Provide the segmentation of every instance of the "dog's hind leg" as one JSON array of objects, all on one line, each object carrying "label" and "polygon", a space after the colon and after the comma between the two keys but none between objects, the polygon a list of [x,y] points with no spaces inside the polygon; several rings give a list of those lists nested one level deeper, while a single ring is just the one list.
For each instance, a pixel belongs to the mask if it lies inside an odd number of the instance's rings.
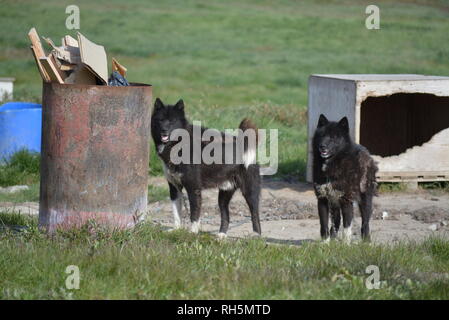
[{"label": "dog's hind leg", "polygon": [[172,204],[172,208],[174,219],[174,229],[178,229],[181,227],[182,211],[182,191],[177,189],[173,184],[169,183],[170,197]]},{"label": "dog's hind leg", "polygon": [[366,241],[370,241],[370,236],[369,223],[372,212],[372,201],[373,197],[372,194],[364,193],[361,196],[361,200],[359,204],[359,208],[361,213],[361,218],[362,222],[361,231],[362,239]]},{"label": "dog's hind leg", "polygon": [[331,205],[331,210],[330,208],[331,214],[331,223],[332,223],[330,231],[330,237],[332,238],[336,238],[340,227],[341,219],[341,211],[339,206],[337,205]]},{"label": "dog's hind leg", "polygon": [[219,238],[225,238],[228,230],[229,224],[229,215],[230,217],[229,210],[229,204],[235,192],[235,188],[231,190],[219,190],[218,202],[221,215],[221,224],[219,234],[218,233]]},{"label": "dog's hind leg", "polygon": [[343,239],[346,243],[350,243],[352,236],[352,230],[353,210],[353,206],[352,202],[345,199],[341,199],[340,202],[343,219],[343,225],[344,229],[343,234]]},{"label": "dog's hind leg", "polygon": [[187,188],[186,186],[186,190],[188,195],[190,206],[191,223],[192,223],[191,227],[191,231],[194,233],[198,233],[200,229],[200,220],[201,204],[202,200],[201,195],[201,190],[199,189]]},{"label": "dog's hind leg", "polygon": [[[246,201],[250,210],[253,228],[253,231],[259,235],[261,235],[261,229],[259,213],[260,184],[260,178],[258,168],[256,173],[256,168],[251,165],[248,169],[247,174],[251,175],[251,179],[244,179],[244,180],[240,187],[242,194]],[[249,172],[254,171],[255,172]]]},{"label": "dog's hind leg", "polygon": [[329,238],[329,231],[328,227],[329,219],[329,209],[328,200],[325,198],[318,198],[318,205],[317,203],[320,222],[320,234],[322,239],[324,240],[328,240]]}]

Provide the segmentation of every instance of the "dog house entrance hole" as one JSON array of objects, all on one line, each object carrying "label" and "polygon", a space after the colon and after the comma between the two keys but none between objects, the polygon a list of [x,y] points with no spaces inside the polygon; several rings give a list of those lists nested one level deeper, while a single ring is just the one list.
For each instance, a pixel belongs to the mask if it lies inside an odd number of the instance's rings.
[{"label": "dog house entrance hole", "polygon": [[429,141],[435,134],[449,127],[449,97],[441,97],[430,94],[416,93],[398,93],[390,96],[373,97],[369,97],[362,102],[361,109],[360,132],[360,144],[364,145],[372,154],[384,157],[398,155],[410,148],[414,146],[418,146]]}]

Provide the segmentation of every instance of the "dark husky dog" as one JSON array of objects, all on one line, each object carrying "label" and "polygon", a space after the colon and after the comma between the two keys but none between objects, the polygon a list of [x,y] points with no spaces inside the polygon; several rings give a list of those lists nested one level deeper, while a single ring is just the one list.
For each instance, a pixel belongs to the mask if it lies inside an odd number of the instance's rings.
[{"label": "dark husky dog", "polygon": [[[259,214],[260,180],[259,167],[255,162],[257,142],[252,144],[247,135],[242,135],[243,141],[235,136],[225,134],[217,131],[220,141],[201,139],[202,134],[208,129],[190,124],[186,119],[184,111],[184,104],[182,100],[178,101],[175,105],[165,105],[158,97],[155,102],[151,123],[152,136],[159,156],[163,162],[165,175],[169,185],[174,217],[175,228],[179,228],[181,224],[182,198],[182,191],[185,187],[188,196],[190,207],[190,219],[192,223],[191,231],[197,233],[199,229],[201,204],[201,190],[208,188],[219,188],[218,204],[221,214],[221,223],[219,237],[225,237],[229,224],[229,203],[236,190],[240,189],[250,209],[254,233],[261,234]],[[175,129],[184,129],[188,134],[188,141],[190,153],[187,163],[172,160],[171,152],[181,140],[170,134],[180,131]],[[215,143],[221,148],[223,156],[221,163],[214,162],[206,164],[201,157],[196,163],[193,158],[198,156],[198,148],[195,155],[193,148],[194,143],[200,146],[201,153],[209,143]],[[224,151],[226,147],[237,148],[238,141],[242,141],[243,145],[239,162],[237,151],[232,156],[231,161],[224,159],[230,155]],[[257,141],[257,129],[249,120],[245,119],[240,124],[240,133],[249,133],[248,129],[252,129]],[[201,137],[195,137],[194,130],[201,131]]]},{"label": "dark husky dog", "polygon": [[[377,191],[376,174],[378,168],[366,148],[353,142],[350,138],[348,121],[346,117],[342,118],[339,122],[329,122],[325,115],[320,115],[318,125],[313,138],[313,178],[315,193],[318,199],[318,209],[321,227],[321,237],[326,240],[336,237],[340,224],[340,215],[343,216],[344,235],[346,242],[351,240],[351,227],[353,216],[353,201],[358,202],[362,220],[361,233],[363,239],[369,240],[369,222],[372,212],[372,200]],[[328,226],[330,210],[332,225],[329,235]]]}]

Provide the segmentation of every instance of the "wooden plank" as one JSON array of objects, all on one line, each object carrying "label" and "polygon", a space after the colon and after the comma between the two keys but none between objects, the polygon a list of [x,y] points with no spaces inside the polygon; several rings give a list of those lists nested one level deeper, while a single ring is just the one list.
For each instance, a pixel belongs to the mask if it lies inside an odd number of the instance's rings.
[{"label": "wooden plank", "polygon": [[378,182],[399,182],[416,181],[420,182],[431,181],[449,181],[449,174],[447,175],[434,175],[436,176],[429,175],[421,176],[417,175],[411,176],[413,175],[405,176],[377,176],[376,178]]},{"label": "wooden plank", "polygon": [[[58,64],[53,54],[49,54],[47,58],[49,59],[55,68],[55,69],[63,81],[64,83],[64,79],[66,78],[66,76],[65,72],[61,70],[58,66]],[[59,64],[60,66],[60,63]]]},{"label": "wooden plank", "polygon": [[72,71],[76,69],[76,65],[72,64],[61,64],[60,70],[63,71]]},{"label": "wooden plank", "polygon": [[29,31],[28,36],[31,42],[37,57],[39,59],[42,57],[46,57],[46,55],[41,42],[37,33],[36,29],[34,27]]},{"label": "wooden plank", "polygon": [[[57,47],[50,38],[48,38],[42,37],[45,42],[50,46],[51,46],[53,50],[52,53],[54,55],[55,59],[61,60],[67,63],[74,64],[78,64],[80,61],[80,57],[79,48],[71,46],[69,46]],[[59,60],[55,66],[59,66]],[[54,63],[57,61],[53,61]]]},{"label": "wooden plank", "polygon": [[45,82],[49,82],[50,80],[50,78],[42,65],[38,57],[37,56],[34,46],[30,46],[31,51],[35,60],[39,72],[42,78]]},{"label": "wooden plank", "polygon": [[384,171],[380,171],[377,176],[404,176],[402,177],[411,176],[449,176],[449,171],[396,171],[392,172]]},{"label": "wooden plank", "polygon": [[112,58],[112,72],[117,71],[124,77],[126,76],[127,68],[122,65],[114,58]]},{"label": "wooden plank", "polygon": [[61,84],[65,83],[64,82],[53,63],[48,57],[43,57],[39,59],[43,67],[49,76],[51,82],[57,82]]},{"label": "wooden plank", "polygon": [[28,36],[32,44],[31,49],[40,73],[44,81],[49,82],[50,78],[44,67],[42,65],[40,61],[40,58],[45,57],[45,52],[42,46],[42,44],[39,38],[39,36],[35,28],[34,27],[29,30]]},{"label": "wooden plank", "polygon": [[79,47],[78,41],[69,35],[65,35],[63,39],[63,45],[68,46]]}]

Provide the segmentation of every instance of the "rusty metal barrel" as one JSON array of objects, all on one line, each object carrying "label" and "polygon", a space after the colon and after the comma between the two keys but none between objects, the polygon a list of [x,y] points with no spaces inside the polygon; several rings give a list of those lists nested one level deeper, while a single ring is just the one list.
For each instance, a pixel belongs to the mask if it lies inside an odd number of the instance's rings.
[{"label": "rusty metal barrel", "polygon": [[97,224],[118,229],[133,227],[139,216],[147,210],[150,126],[152,91],[151,85],[135,84],[123,87],[43,83],[41,167],[39,226],[51,233],[58,229],[69,229],[83,226],[90,220],[94,220]]}]

